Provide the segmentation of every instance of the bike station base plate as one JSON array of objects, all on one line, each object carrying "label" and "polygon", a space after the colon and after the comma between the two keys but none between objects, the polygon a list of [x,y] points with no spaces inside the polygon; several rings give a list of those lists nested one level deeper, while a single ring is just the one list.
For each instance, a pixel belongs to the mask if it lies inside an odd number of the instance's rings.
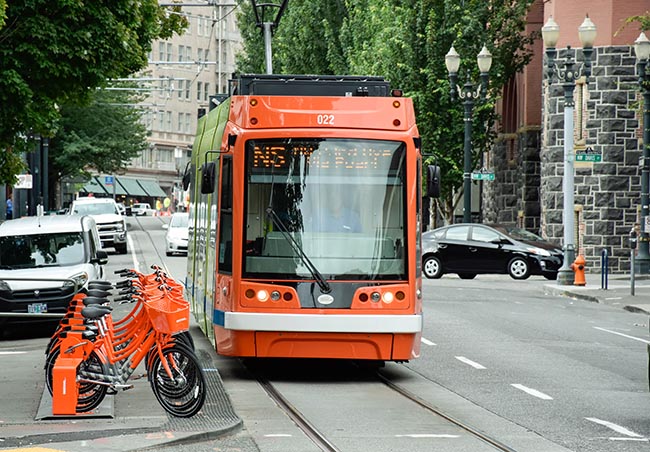
[{"label": "bike station base plate", "polygon": [[107,395],[99,406],[95,409],[91,411],[74,415],[56,415],[52,414],[52,397],[46,387],[42,395],[38,411],[35,420],[68,419],[73,419],[106,418],[114,418],[114,396],[110,395]]}]

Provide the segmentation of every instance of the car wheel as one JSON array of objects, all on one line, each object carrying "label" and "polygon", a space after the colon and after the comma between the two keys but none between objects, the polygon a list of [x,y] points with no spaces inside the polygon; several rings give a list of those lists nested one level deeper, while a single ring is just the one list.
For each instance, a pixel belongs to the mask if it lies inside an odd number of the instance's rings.
[{"label": "car wheel", "polygon": [[522,280],[528,278],[530,274],[530,269],[528,263],[524,258],[520,257],[515,257],[509,262],[507,267],[509,275],[514,279]]},{"label": "car wheel", "polygon": [[475,273],[460,273],[457,275],[461,278],[459,279],[473,279],[477,276],[476,275]]},{"label": "car wheel", "polygon": [[437,279],[441,277],[443,273],[442,265],[440,261],[437,257],[433,256],[429,256],[424,259],[423,265],[423,272],[425,276],[430,279]]}]

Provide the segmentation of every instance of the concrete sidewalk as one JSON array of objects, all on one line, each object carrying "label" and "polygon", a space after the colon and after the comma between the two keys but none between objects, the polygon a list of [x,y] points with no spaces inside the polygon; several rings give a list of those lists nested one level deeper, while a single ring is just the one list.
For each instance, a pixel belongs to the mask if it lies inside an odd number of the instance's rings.
[{"label": "concrete sidewalk", "polygon": [[548,281],[543,284],[545,293],[590,301],[598,303],[619,306],[631,312],[644,313],[650,315],[650,278],[646,275],[635,275],[634,294],[633,296],[630,275],[611,275],[604,281],[600,274],[586,274],[586,286],[560,285],[555,281]]}]

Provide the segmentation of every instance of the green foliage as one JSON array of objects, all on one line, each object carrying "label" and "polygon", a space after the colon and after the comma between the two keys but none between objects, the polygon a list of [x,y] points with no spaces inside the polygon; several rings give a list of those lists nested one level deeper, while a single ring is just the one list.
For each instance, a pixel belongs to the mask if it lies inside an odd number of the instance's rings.
[{"label": "green foliage", "polygon": [[68,104],[61,107],[58,133],[50,140],[50,174],[56,178],[84,175],[90,169],[109,174],[123,170],[128,162],[139,154],[147,145],[146,138],[147,132],[141,121],[140,113],[134,108],[126,105],[137,101],[126,91],[95,90],[91,95],[90,101],[86,104]]},{"label": "green foliage", "polygon": [[[478,69],[475,58],[485,43],[493,55],[493,64],[490,73],[490,99],[475,106],[473,118],[473,163],[477,166],[483,151],[488,149],[494,137],[492,125],[495,121],[494,102],[506,82],[529,62],[532,55],[528,46],[537,36],[525,33],[526,16],[533,0],[345,0],[325,2],[317,0],[290,0],[286,11],[273,38],[273,67],[275,73],[319,74],[355,74],[382,75],[391,81],[392,86],[402,88],[414,101],[424,152],[435,155],[428,160],[436,160],[442,169],[442,194],[448,216],[462,193],[463,155],[463,107],[460,101],[450,101],[448,74],[443,60],[452,43],[463,59],[458,83],[464,83],[468,70],[472,81],[478,82]],[[264,72],[264,41],[261,31],[255,26],[250,3],[242,1],[239,22],[243,32],[245,54],[239,57],[240,71],[245,72]]]},{"label": "green foliage", "polygon": [[172,32],[180,32],[186,23],[184,18],[173,14],[168,16],[155,0],[113,0],[109,2],[84,2],[80,0],[33,0],[25,2],[14,2],[6,7],[6,25],[0,29],[0,105],[0,150],[7,151],[8,166],[3,165],[0,171],[0,183],[11,183],[20,167],[17,161],[21,152],[29,148],[31,144],[23,138],[38,134],[52,137],[56,132],[59,107],[87,99],[95,88],[104,85],[107,79],[125,77],[145,67],[153,38],[170,36]]}]

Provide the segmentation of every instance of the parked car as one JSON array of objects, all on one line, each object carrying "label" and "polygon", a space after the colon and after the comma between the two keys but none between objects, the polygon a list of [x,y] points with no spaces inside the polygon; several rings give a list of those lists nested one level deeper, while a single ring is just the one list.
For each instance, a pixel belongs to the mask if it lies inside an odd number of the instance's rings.
[{"label": "parked car", "polygon": [[[65,313],[75,290],[86,286],[89,280],[105,279],[103,265],[107,263],[107,253],[100,248],[100,241],[94,219],[89,216],[56,216],[26,217],[6,221],[0,224],[0,312],[12,313],[12,318],[0,316],[0,322],[9,320],[23,322],[43,319],[28,314],[51,313]],[[25,317],[13,315],[25,313]]]},{"label": "parked car", "polygon": [[150,215],[153,213],[153,209],[151,208],[150,204],[146,203],[136,203],[132,205],[131,210],[133,215],[140,216]]},{"label": "parked car", "polygon": [[116,202],[111,198],[82,197],[75,200],[72,204],[70,211],[70,215],[89,215],[93,217],[96,222],[99,235],[102,244],[102,248],[109,247],[114,247],[117,253],[122,254],[127,254],[127,227],[125,218],[121,215]]},{"label": "parked car", "polygon": [[187,254],[188,248],[188,213],[182,212],[179,212],[172,214],[169,224],[164,224],[163,228],[167,229],[165,240],[166,240],[166,255],[170,256],[174,253],[180,253]]},{"label": "parked car", "polygon": [[515,279],[525,279],[532,275],[541,275],[550,280],[556,279],[558,270],[562,266],[563,256],[561,248],[524,229],[494,224],[454,224],[423,233],[422,241],[423,245],[423,273],[428,278],[439,278],[446,273],[457,273],[461,279],[472,279],[478,274],[508,274]]}]

